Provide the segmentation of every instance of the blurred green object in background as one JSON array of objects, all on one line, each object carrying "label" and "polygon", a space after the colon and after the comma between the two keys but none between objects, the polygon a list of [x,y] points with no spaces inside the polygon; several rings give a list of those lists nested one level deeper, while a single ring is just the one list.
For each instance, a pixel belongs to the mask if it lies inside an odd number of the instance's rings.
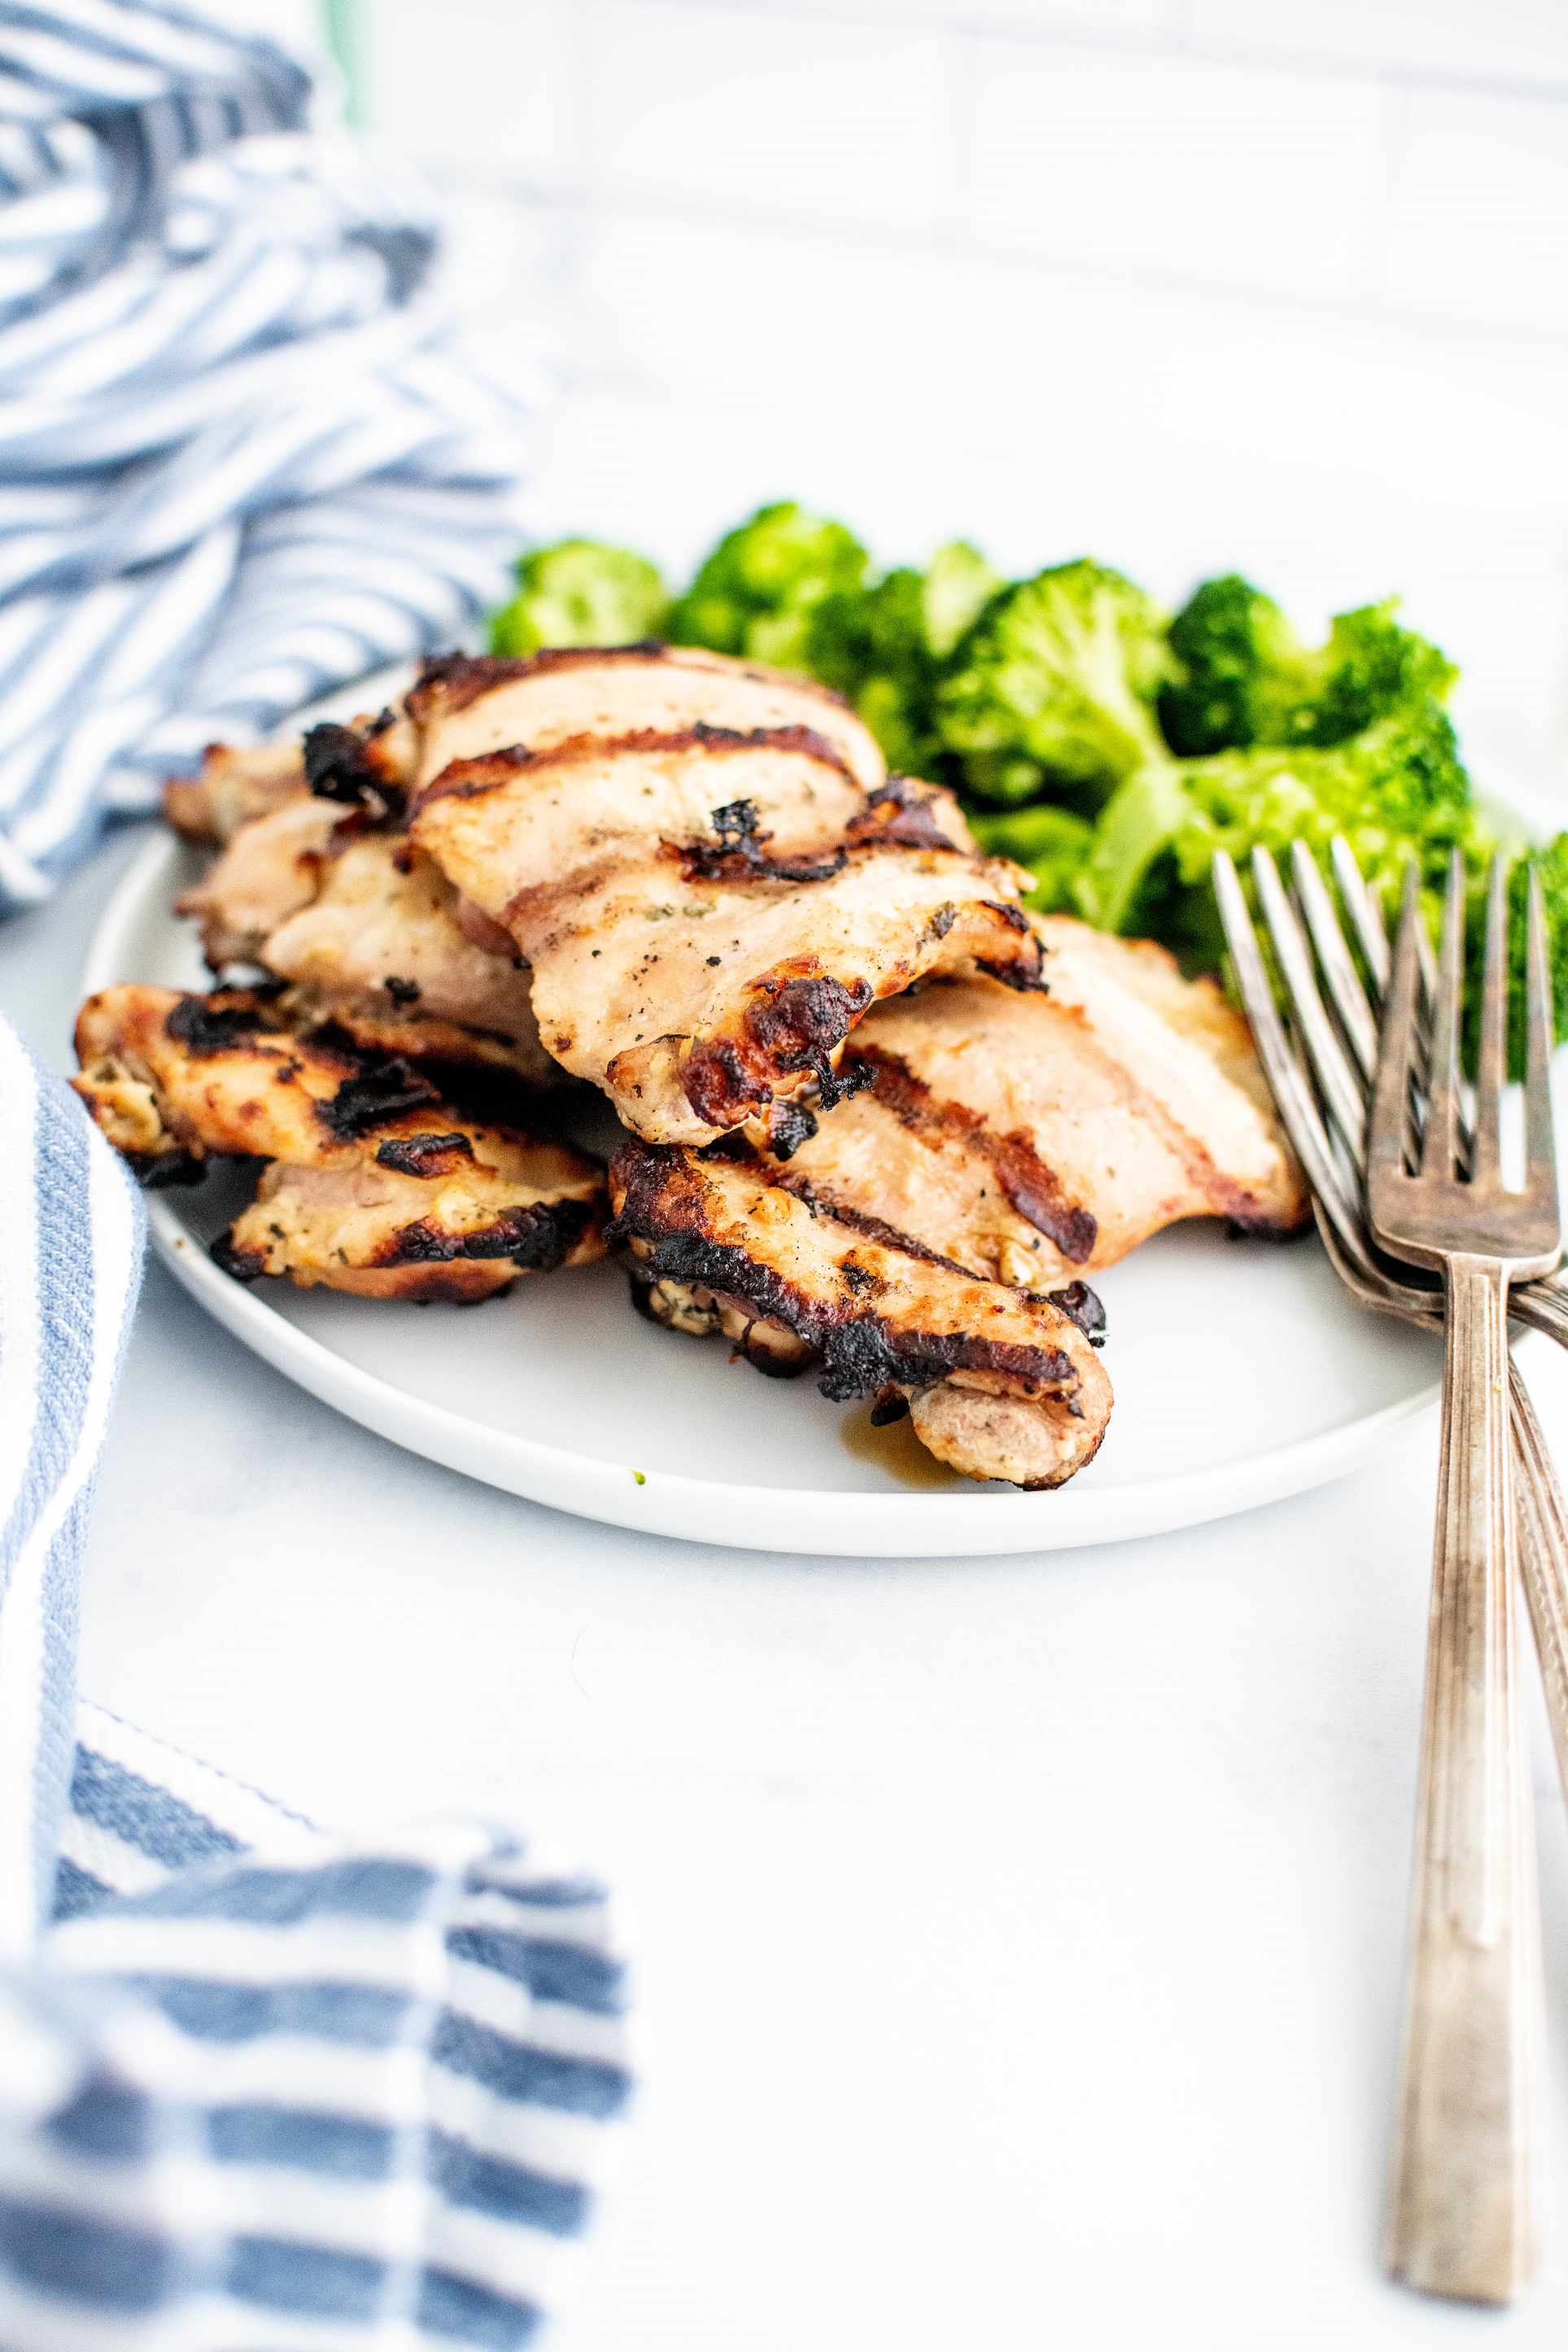
[{"label": "blurred green object in background", "polygon": [[1095,832],[1085,820],[1063,810],[1043,805],[1011,812],[971,814],[970,823],[978,843],[988,854],[1009,856],[1033,875],[1035,886],[1023,903],[1040,913],[1082,912],[1075,897],[1075,886],[1091,851]]},{"label": "blurred green object in background", "polygon": [[629,550],[576,538],[526,555],[517,562],[518,593],[490,620],[490,651],[503,656],[526,656],[546,646],[619,646],[655,637],[663,631],[670,604],[661,574],[652,562]]},{"label": "blurred green object in background", "polygon": [[831,594],[861,587],[870,561],[867,551],[844,525],[816,516],[791,500],[765,507],[719,541],[670,614],[668,631],[672,642],[701,646],[730,655],[747,655],[775,666],[811,675],[807,639],[812,612]]},{"label": "blurred green object in background", "polygon": [[1004,584],[984,558],[968,543],[956,541],[936,550],[924,573],[907,566],[891,571],[873,584],[830,593],[813,608],[806,628],[806,652],[812,674],[848,696],[877,739],[892,770],[929,776],[937,774],[943,747],[936,727],[936,694],[945,661],[976,616]]}]

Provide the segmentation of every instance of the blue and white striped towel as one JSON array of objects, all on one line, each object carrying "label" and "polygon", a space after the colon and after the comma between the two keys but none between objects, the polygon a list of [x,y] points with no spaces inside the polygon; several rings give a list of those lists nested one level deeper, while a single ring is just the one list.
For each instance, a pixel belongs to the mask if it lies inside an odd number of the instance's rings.
[{"label": "blue and white striped towel", "polygon": [[358,2346],[511,2347],[527,2344],[571,2284],[594,2193],[615,2159],[629,2088],[622,1972],[599,1886],[503,1830],[469,1823],[418,1824],[363,1837],[333,1837],[73,1696],[78,1574],[93,1474],[140,1274],[141,1207],[125,1172],[68,1092],[0,1021],[0,2345],[15,2352],[343,2352]]},{"label": "blue and white striped towel", "polygon": [[462,635],[500,593],[519,530],[513,504],[521,463],[519,396],[458,355],[440,316],[418,298],[437,243],[428,202],[344,140],[308,133],[309,76],[273,45],[145,0],[0,0],[0,911],[40,898],[89,846],[108,813],[148,810],[166,775],[191,769],[210,740],[250,740],[331,688]]}]

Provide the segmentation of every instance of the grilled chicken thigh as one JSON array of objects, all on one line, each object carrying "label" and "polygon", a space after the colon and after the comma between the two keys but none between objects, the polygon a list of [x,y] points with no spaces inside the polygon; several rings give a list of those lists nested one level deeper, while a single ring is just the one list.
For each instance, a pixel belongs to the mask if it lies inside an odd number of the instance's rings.
[{"label": "grilled chicken thigh", "polygon": [[538,753],[581,736],[620,739],[642,730],[675,735],[698,725],[743,732],[757,729],[803,728],[823,736],[866,792],[885,781],[885,761],[870,731],[841,696],[812,681],[697,648],[649,644],[606,649],[550,650],[522,659],[455,656],[425,663],[421,681],[405,697],[408,716],[420,739],[416,783],[428,785],[452,762],[519,746]]},{"label": "grilled chicken thigh", "polygon": [[560,1074],[539,1045],[527,971],[510,938],[490,927],[490,945],[476,944],[473,918],[465,929],[455,888],[402,833],[340,831],[344,812],[329,801],[308,796],[244,826],[200,884],[178,901],[179,912],[201,918],[206,961],[215,972],[231,963],[252,964],[295,983],[287,1011],[318,1024],[332,1022],[365,1048],[453,1065],[469,1063],[507,1070],[530,1087],[549,1086]]},{"label": "grilled chicken thigh", "polygon": [[124,985],[89,998],[78,1022],[78,1093],[109,1139],[151,1182],[189,1180],[212,1155],[266,1158],[257,1198],[214,1250],[219,1263],[243,1278],[287,1274],[301,1287],[317,1284],[379,1297],[476,1300],[507,1286],[520,1272],[585,1262],[602,1254],[603,1176],[583,1155],[517,1130],[465,1121],[407,1061],[378,1061],[301,1039],[285,1027],[266,992],[220,991],[208,997]]},{"label": "grilled chicken thigh", "polygon": [[1103,1435],[1112,1406],[1111,1384],[1081,1324],[1053,1303],[976,1279],[955,1266],[895,1247],[813,1209],[780,1186],[742,1142],[709,1155],[629,1140],[612,1164],[612,1237],[630,1243],[634,1281],[646,1311],[675,1330],[723,1332],[762,1369],[780,1374],[818,1367],[823,1393],[836,1400],[875,1391],[878,1419],[894,1419],[908,1406],[919,1440],[939,1459],[968,1475],[1034,1488],[1059,1486],[1091,1460]]},{"label": "grilled chicken thigh", "polygon": [[926,971],[996,971],[1021,988],[1036,983],[1040,950],[1012,897],[1014,868],[947,852],[854,851],[832,875],[818,881],[709,881],[676,851],[619,865],[589,887],[537,894],[512,919],[512,933],[533,969],[533,1004],[544,1046],[568,1069],[601,1086],[627,1127],[653,1140],[699,1144],[771,1110],[815,1076],[829,1104],[837,1097],[832,1061],[850,1030],[877,998],[905,988]]},{"label": "grilled chicken thigh", "polygon": [[301,744],[296,737],[287,740],[243,749],[218,743],[208,746],[197,778],[173,780],[164,788],[163,811],[168,824],[183,838],[200,846],[225,846],[242,827],[308,793]]},{"label": "grilled chicken thigh", "polygon": [[833,863],[843,846],[873,841],[972,851],[975,845],[955,801],[939,788],[896,778],[867,792],[825,737],[800,726],[736,731],[700,725],[676,732],[574,738],[543,752],[514,749],[451,763],[411,804],[410,829],[472,903],[498,923],[509,924],[538,890],[553,891],[662,841],[689,842],[713,833],[712,856],[739,874],[764,875]]},{"label": "grilled chicken thigh", "polygon": [[1304,1180],[1271,1115],[1255,1103],[1249,1033],[1209,982],[1185,983],[1163,951],[1100,936],[1063,919],[1043,923],[1045,992],[1021,995],[983,979],[927,986],[874,1009],[849,1042],[839,1076],[865,1086],[789,1152],[784,1179],[826,1205],[864,1216],[970,1269],[1032,1290],[1114,1263],[1148,1235],[1182,1218],[1219,1214],[1247,1231],[1281,1234],[1302,1225],[1310,1211]]},{"label": "grilled chicken thigh", "polygon": [[361,1044],[424,1058],[504,1063],[533,1085],[549,1085],[559,1074],[541,1047],[530,997],[530,975],[508,940],[503,955],[475,943],[459,920],[458,894],[436,865],[402,835],[371,834],[352,841],[322,866],[317,896],[267,936],[261,956],[267,970],[295,984],[291,1001],[339,1024]]}]

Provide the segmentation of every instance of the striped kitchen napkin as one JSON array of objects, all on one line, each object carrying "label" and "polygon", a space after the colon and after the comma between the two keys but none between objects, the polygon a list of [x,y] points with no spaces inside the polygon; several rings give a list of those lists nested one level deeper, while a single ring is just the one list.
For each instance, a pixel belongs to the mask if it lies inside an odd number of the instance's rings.
[{"label": "striped kitchen napkin", "polygon": [[0,1021],[0,2344],[13,2352],[334,2352],[359,2345],[507,2347],[527,2344],[572,2284],[595,2191],[615,2158],[629,2090],[622,1972],[600,1886],[501,1827],[449,1822],[335,1837],[73,1696],[78,1578],[94,1471],[140,1275],[143,1213],[125,1171],[70,1094]]},{"label": "striped kitchen napkin", "polygon": [[440,311],[420,294],[438,243],[428,199],[345,139],[310,131],[310,75],[270,42],[147,0],[0,0],[0,911],[41,898],[89,847],[108,814],[151,809],[167,775],[193,768],[208,740],[255,740],[303,703],[390,663],[458,639],[500,594],[517,537],[520,396],[459,353]]}]

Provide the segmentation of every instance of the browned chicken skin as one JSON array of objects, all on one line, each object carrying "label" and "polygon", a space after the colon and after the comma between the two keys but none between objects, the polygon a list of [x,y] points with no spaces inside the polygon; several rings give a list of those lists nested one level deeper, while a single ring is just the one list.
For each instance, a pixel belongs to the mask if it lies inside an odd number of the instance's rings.
[{"label": "browned chicken skin", "polygon": [[917,1437],[938,1458],[968,1475],[1036,1488],[1060,1485],[1092,1459],[1104,1433],[1112,1404],[1110,1382],[1081,1323],[1055,1304],[980,1280],[939,1261],[898,1249],[811,1208],[771,1180],[771,1171],[738,1142],[711,1155],[629,1140],[612,1164],[612,1238],[628,1242],[644,1309],[674,1329],[723,1331],[761,1369],[788,1374],[815,1364],[830,1398],[876,1393],[878,1418],[892,1419],[908,1406]]},{"label": "browned chicken skin", "polygon": [[209,1156],[244,1155],[268,1160],[256,1199],[214,1251],[220,1263],[243,1278],[287,1274],[300,1287],[317,1285],[384,1297],[473,1301],[508,1286],[520,1272],[585,1262],[602,1254],[603,1176],[582,1154],[517,1130],[465,1121],[408,1062],[371,1060],[292,1034],[267,994],[235,989],[202,996],[128,985],[89,998],[78,1022],[78,1093],[110,1141],[152,1182],[196,1176]]}]

